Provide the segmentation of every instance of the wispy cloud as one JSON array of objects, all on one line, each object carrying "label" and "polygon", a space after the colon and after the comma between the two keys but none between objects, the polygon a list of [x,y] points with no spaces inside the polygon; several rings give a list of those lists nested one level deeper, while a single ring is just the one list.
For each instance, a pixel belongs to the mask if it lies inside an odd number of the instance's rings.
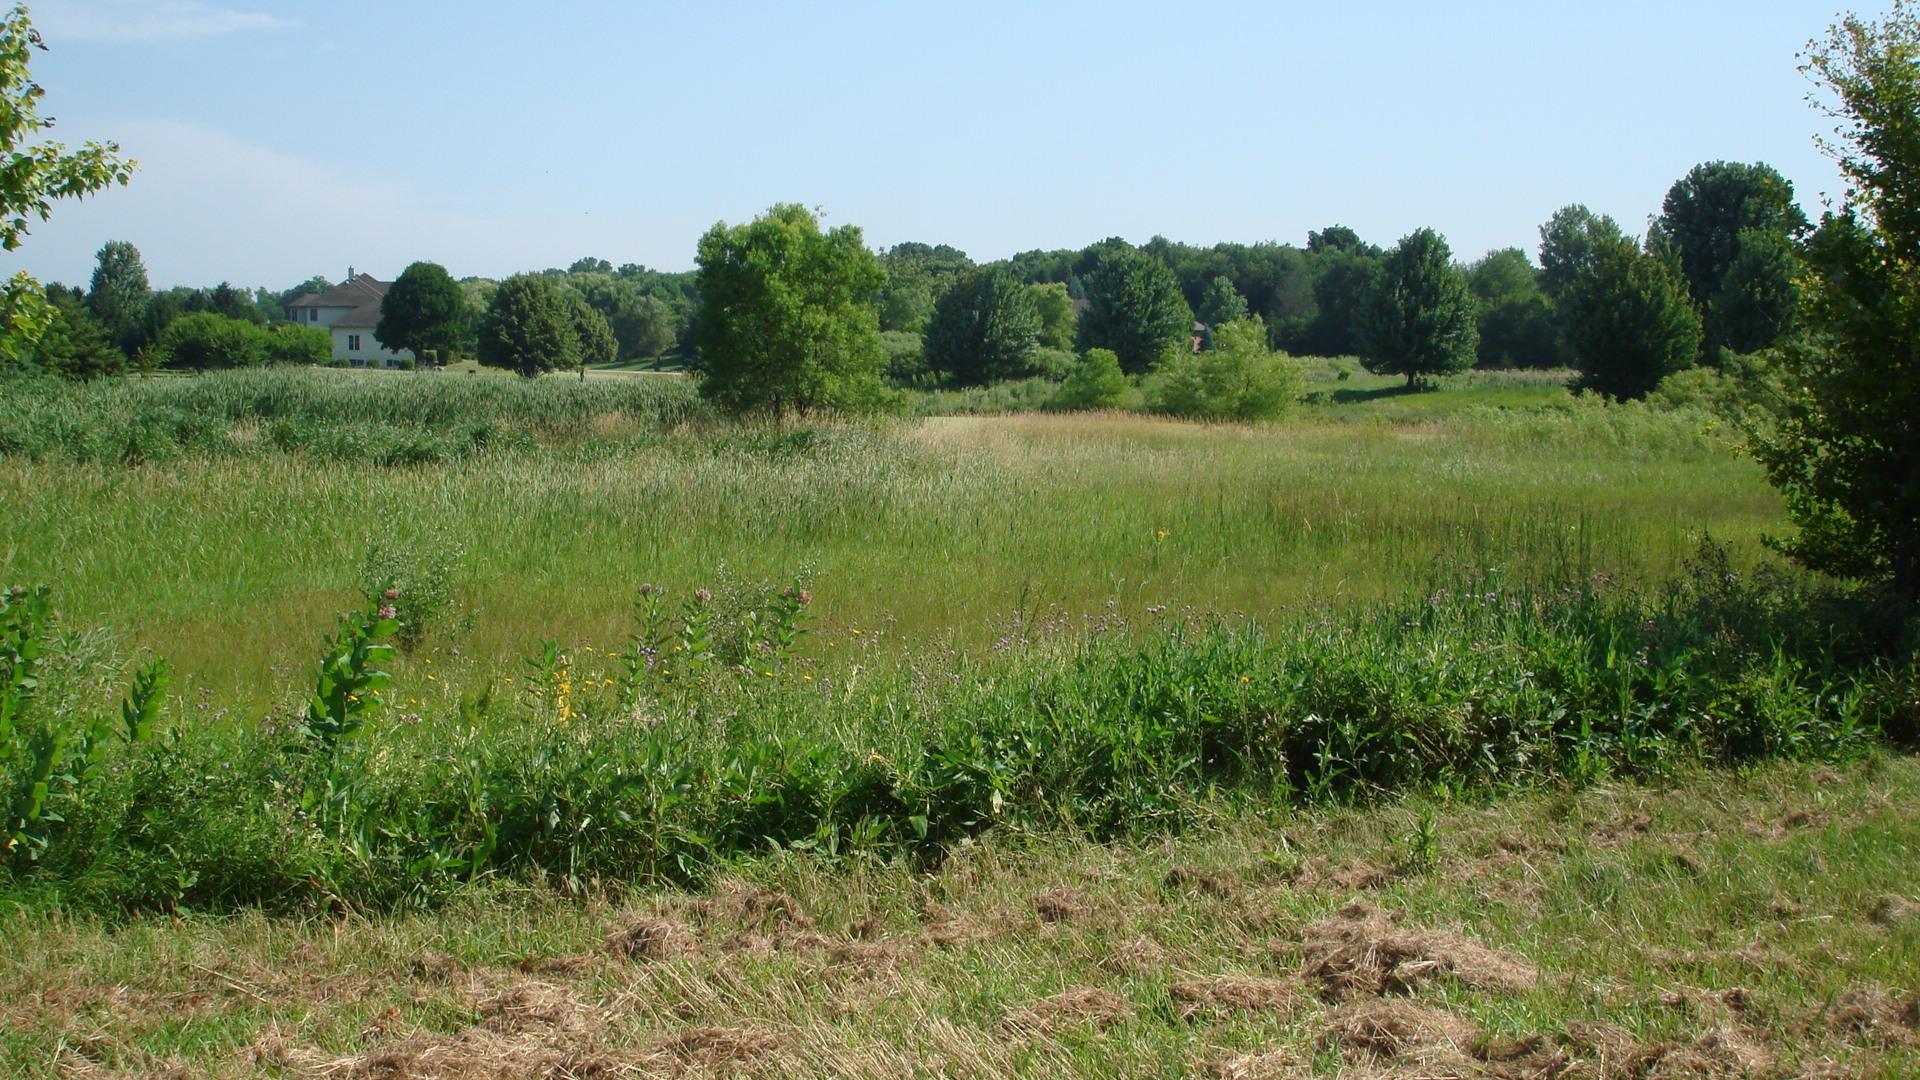
[{"label": "wispy cloud", "polygon": [[49,38],[114,42],[148,42],[209,36],[238,31],[281,29],[296,24],[270,14],[218,8],[195,0],[43,0],[33,6],[33,19]]}]

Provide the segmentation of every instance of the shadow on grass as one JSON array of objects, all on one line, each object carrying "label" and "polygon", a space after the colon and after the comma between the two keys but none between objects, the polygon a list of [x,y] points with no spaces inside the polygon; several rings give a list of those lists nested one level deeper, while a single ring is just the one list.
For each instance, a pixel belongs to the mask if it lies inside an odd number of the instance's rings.
[{"label": "shadow on grass", "polygon": [[1332,392],[1332,400],[1339,404],[1355,404],[1395,397],[1427,393],[1438,388],[1430,385],[1418,384],[1414,385],[1400,384],[1391,386],[1372,389],[1355,389],[1349,388],[1337,389]]}]

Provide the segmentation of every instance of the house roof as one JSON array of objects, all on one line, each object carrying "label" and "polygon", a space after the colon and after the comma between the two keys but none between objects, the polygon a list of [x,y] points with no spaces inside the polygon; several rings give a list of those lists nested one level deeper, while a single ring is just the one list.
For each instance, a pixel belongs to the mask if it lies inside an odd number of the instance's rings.
[{"label": "house roof", "polygon": [[351,309],[348,313],[330,324],[335,328],[370,329],[377,326],[381,316],[380,307],[390,283],[382,282],[368,274],[358,274],[324,293],[305,295],[287,305],[289,309]]}]

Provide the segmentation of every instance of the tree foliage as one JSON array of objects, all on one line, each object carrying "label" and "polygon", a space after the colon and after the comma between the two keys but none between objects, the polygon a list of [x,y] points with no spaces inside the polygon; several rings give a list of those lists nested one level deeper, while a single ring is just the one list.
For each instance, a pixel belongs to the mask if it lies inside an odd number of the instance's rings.
[{"label": "tree foliage", "polygon": [[1552,368],[1564,363],[1552,307],[1539,284],[1540,273],[1519,248],[1495,250],[1468,268],[1467,280],[1476,302],[1479,340],[1476,352],[1476,366],[1488,368]]},{"label": "tree foliage", "polygon": [[1381,264],[1379,276],[1361,309],[1357,326],[1361,357],[1368,370],[1378,374],[1403,375],[1410,386],[1467,368],[1473,363],[1478,340],[1475,305],[1464,275],[1452,265],[1450,248],[1433,229],[1419,229],[1403,238]]},{"label": "tree foliage", "polygon": [[448,350],[457,348],[464,336],[467,308],[461,289],[444,267],[432,262],[414,262],[408,266],[389,288],[381,303],[381,318],[373,334],[383,346],[396,351],[408,350],[421,357],[429,350]]},{"label": "tree foliage", "polygon": [[1569,348],[1581,375],[1580,386],[1619,399],[1640,399],[1653,390],[1666,375],[1691,367],[1698,356],[1702,336],[1700,316],[1689,297],[1678,267],[1663,259],[1643,252],[1632,239],[1601,227],[1587,233],[1589,242],[1571,278],[1562,288],[1558,304]]},{"label": "tree foliage", "polygon": [[1132,387],[1120,366],[1117,356],[1110,350],[1097,348],[1088,351],[1062,383],[1048,403],[1049,408],[1064,411],[1079,411],[1124,408],[1133,394]]},{"label": "tree foliage", "polygon": [[576,336],[579,363],[588,366],[606,365],[617,362],[619,349],[615,335],[605,316],[583,299],[575,297],[569,306],[571,320]]},{"label": "tree foliage", "polygon": [[576,367],[579,362],[579,341],[570,306],[550,277],[537,274],[521,274],[503,281],[493,293],[479,330],[477,360],[484,365],[509,369],[529,379],[553,371]]},{"label": "tree foliage", "polygon": [[1756,353],[1799,330],[1800,276],[1805,271],[1799,244],[1787,234],[1772,230],[1748,230],[1739,235],[1738,252],[1704,310],[1704,336],[1710,347],[1719,346],[1740,354]]},{"label": "tree foliage", "polygon": [[1920,339],[1920,7],[1898,0],[1881,23],[1849,16],[1810,46],[1804,70],[1828,94],[1821,107],[1840,123],[1837,143],[1829,146],[1849,184],[1841,209],[1826,214],[1807,246],[1809,286],[1803,310],[1812,338],[1783,347],[1785,399],[1773,424],[1757,433],[1755,452],[1785,497],[1798,534],[1780,545],[1805,565],[1832,573],[1890,582],[1896,594],[1910,604],[1920,592],[1920,355],[1913,344]]},{"label": "tree foliage", "polygon": [[839,226],[822,233],[816,216],[798,204],[778,204],[748,225],[716,224],[700,241],[698,254],[700,311],[694,334],[704,372],[702,393],[731,413],[805,414],[817,409],[862,410],[877,408],[883,399],[880,373],[884,360],[878,339],[878,320],[874,299],[887,277],[855,226]]},{"label": "tree foliage", "polygon": [[1217,275],[1208,282],[1195,310],[1198,320],[1211,328],[1216,328],[1226,323],[1241,321],[1249,317],[1250,311],[1248,303],[1226,275]]},{"label": "tree foliage", "polygon": [[1077,329],[1077,316],[1066,282],[1043,282],[1029,285],[1035,308],[1040,320],[1039,341],[1043,348],[1069,350],[1073,348]]},{"label": "tree foliage", "polygon": [[55,319],[35,347],[40,367],[47,372],[72,381],[85,381],[122,374],[127,366],[126,356],[114,345],[106,329],[82,304],[70,297],[54,298]]},{"label": "tree foliage", "polygon": [[1098,246],[1090,269],[1084,278],[1089,306],[1078,324],[1078,343],[1081,349],[1108,348],[1115,353],[1126,373],[1143,374],[1155,364],[1189,347],[1194,319],[1172,270],[1162,260],[1115,239]]},{"label": "tree foliage", "polygon": [[[37,30],[31,24],[25,5],[14,5],[0,20],[0,248],[11,252],[20,246],[32,220],[47,221],[54,199],[83,197],[116,183],[126,185],[137,163],[119,157],[115,143],[88,143],[70,154],[62,143],[36,140],[54,124],[37,111],[44,92],[31,78],[28,62],[34,49],[46,49]],[[0,359],[18,360],[54,322],[56,316],[34,279],[23,271],[12,275],[0,289]]]},{"label": "tree foliage", "polygon": [[1147,404],[1155,411],[1202,420],[1231,420],[1245,422],[1271,418],[1286,410],[1299,395],[1300,378],[1293,361],[1268,349],[1265,326],[1256,319],[1224,323],[1214,329],[1214,348],[1200,353],[1181,353],[1163,362],[1156,372]]},{"label": "tree foliage", "polygon": [[1041,320],[1031,292],[1006,269],[999,266],[969,271],[948,287],[936,303],[923,338],[927,366],[946,375],[955,386],[972,386],[1032,375],[1032,360],[1039,343]]},{"label": "tree foliage", "polygon": [[1795,202],[1792,184],[1770,165],[1715,161],[1696,166],[1667,192],[1656,228],[1661,239],[1676,248],[1693,303],[1704,310],[1715,296],[1742,249],[1741,234],[1751,232],[1791,235],[1805,227],[1806,219]]},{"label": "tree foliage", "polygon": [[151,286],[140,253],[131,242],[109,240],[98,252],[87,299],[88,307],[113,342],[124,350],[136,343],[151,297]]}]

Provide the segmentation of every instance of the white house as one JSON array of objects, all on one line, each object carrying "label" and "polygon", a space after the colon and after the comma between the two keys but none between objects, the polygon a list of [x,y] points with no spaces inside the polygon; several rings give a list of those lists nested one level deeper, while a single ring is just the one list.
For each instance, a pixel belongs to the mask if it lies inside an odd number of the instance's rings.
[{"label": "white house", "polygon": [[357,274],[351,266],[346,281],[324,293],[304,295],[287,306],[296,323],[328,329],[332,337],[334,359],[346,361],[354,367],[395,367],[400,359],[414,357],[410,350],[393,350],[385,347],[374,337],[374,329],[380,321],[382,300],[391,284],[365,274]]}]

